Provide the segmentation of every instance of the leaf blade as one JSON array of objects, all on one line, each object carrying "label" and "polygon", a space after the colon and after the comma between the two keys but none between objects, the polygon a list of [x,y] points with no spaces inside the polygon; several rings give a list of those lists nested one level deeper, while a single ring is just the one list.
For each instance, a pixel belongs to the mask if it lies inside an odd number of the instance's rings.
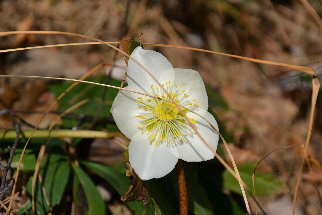
[{"label": "leaf blade", "polygon": [[83,190],[84,190],[88,205],[88,210],[87,214],[90,215],[104,214],[106,213],[106,209],[104,201],[101,196],[92,180],[90,178],[84,170],[74,164],[72,164],[75,175],[78,177],[79,181],[82,186]]}]

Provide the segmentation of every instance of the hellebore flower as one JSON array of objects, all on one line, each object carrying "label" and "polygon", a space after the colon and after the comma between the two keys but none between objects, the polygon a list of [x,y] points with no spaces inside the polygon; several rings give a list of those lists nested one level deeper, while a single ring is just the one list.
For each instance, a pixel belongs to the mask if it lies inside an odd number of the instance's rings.
[{"label": "hellebore flower", "polygon": [[[124,88],[155,96],[156,98],[122,90],[116,97],[113,103],[111,111],[117,125],[123,134],[131,140],[128,148],[129,160],[133,168],[142,180],[146,180],[163,177],[172,171],[179,159],[189,162],[198,162],[208,160],[214,158],[214,155],[190,126],[184,116],[185,115],[213,150],[216,150],[219,138],[218,132],[218,126],[215,119],[208,111],[208,99],[203,81],[198,72],[188,69],[173,68],[172,64],[161,54],[155,51],[147,50],[138,47],[132,52],[131,56],[149,71],[160,83],[165,88],[169,95],[165,92],[147,72],[139,65],[131,59],[129,60],[127,78],[128,86]],[[181,105],[180,110],[172,103],[163,100],[172,101],[169,96],[178,104]],[[202,116],[215,126],[216,131],[200,116]],[[191,110],[200,115],[199,116],[187,110]]]}]

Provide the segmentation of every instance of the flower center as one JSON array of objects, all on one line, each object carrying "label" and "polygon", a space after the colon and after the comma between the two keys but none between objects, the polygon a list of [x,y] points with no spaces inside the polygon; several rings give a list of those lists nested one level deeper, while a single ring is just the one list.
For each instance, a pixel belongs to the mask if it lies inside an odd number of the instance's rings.
[{"label": "flower center", "polygon": [[156,105],[155,109],[153,111],[154,116],[158,118],[163,121],[171,120],[177,117],[178,111],[178,110],[174,104],[165,102],[164,101]]},{"label": "flower center", "polygon": [[[187,141],[186,137],[194,134],[192,129],[184,116],[188,109],[195,111],[199,106],[197,105],[198,101],[189,99],[189,95],[185,94],[184,84],[180,86],[175,84],[171,85],[169,81],[163,87],[167,90],[168,94],[158,87],[151,85],[152,94],[157,98],[149,97],[150,96],[139,97],[136,101],[138,104],[138,109],[142,109],[142,113],[141,113],[135,117],[142,119],[138,128],[149,136],[149,140],[150,144],[157,145],[160,143],[164,142],[168,144],[181,144]],[[178,109],[176,105],[170,102],[170,101],[174,100],[177,104],[182,106],[183,108]],[[192,118],[188,118],[190,123],[194,124],[197,122]]]}]

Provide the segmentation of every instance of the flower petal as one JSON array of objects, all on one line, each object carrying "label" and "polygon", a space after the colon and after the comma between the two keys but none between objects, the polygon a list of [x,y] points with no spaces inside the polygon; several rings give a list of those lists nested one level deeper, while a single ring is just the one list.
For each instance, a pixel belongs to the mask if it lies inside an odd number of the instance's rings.
[{"label": "flower petal", "polygon": [[148,180],[154,178],[159,178],[164,176],[171,172],[174,168],[178,160],[178,153],[176,147],[163,143],[156,146],[152,145],[149,143],[147,135],[140,132],[138,132],[132,139],[128,148],[129,152],[129,158],[131,165],[135,171],[142,180]]},{"label": "flower petal", "polygon": [[[179,158],[186,161],[191,162],[196,162],[208,160],[214,158],[214,154],[210,150],[197,134],[193,134],[192,136],[186,136],[186,139],[189,141],[182,144],[178,144],[177,147],[179,154]],[[200,134],[214,151],[216,151],[218,143],[219,137],[218,133],[203,119],[195,114],[190,112],[186,114],[188,118],[192,118],[196,120],[196,124],[197,130]],[[218,132],[219,131],[217,123],[215,119],[209,112],[205,110],[200,109],[195,112],[202,116],[215,126]]]},{"label": "flower petal", "polygon": [[[122,90],[118,94],[114,100],[113,104],[112,105],[111,112],[116,123],[116,124],[120,130],[127,138],[131,139],[136,133],[140,131],[138,127],[140,123],[141,119],[137,118],[139,117],[134,117],[139,115],[141,110],[137,108],[138,105],[136,101],[140,95],[136,93]],[[135,86],[128,87],[130,86],[124,88],[133,90],[137,91],[141,91]]]},{"label": "flower petal", "polygon": [[207,110],[208,108],[208,97],[206,92],[204,83],[200,75],[197,71],[186,69],[175,68],[175,84],[181,86],[185,83],[185,92],[188,96],[189,94],[189,99],[192,100],[194,99],[198,101],[199,108]]},{"label": "flower petal", "polygon": [[[131,57],[137,61],[144,67],[162,84],[168,81],[173,82],[175,76],[173,67],[171,63],[160,53],[150,50],[145,50],[140,47],[138,47],[132,52]],[[151,92],[150,87],[153,84],[157,86],[158,85],[150,75],[137,63],[130,58],[128,65],[127,81],[130,86],[134,85],[139,86],[145,93]]]}]

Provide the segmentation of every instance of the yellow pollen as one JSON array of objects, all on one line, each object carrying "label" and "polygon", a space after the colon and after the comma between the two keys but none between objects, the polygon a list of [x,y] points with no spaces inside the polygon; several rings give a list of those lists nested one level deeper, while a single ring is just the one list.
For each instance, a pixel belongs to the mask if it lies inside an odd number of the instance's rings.
[{"label": "yellow pollen", "polygon": [[137,115],[139,116],[135,116],[142,119],[144,119],[146,118],[142,115]]},{"label": "yellow pollen", "polygon": [[193,118],[188,118],[189,122],[193,124],[197,123],[196,122]]},{"label": "yellow pollen", "polygon": [[[135,116],[140,119],[140,124],[138,127],[147,137],[150,144],[156,146],[162,143],[171,144],[183,143],[188,142],[187,135],[194,135],[189,125],[196,127],[196,120],[192,118],[185,118],[188,109],[196,110],[198,101],[195,99],[190,100],[190,97],[185,89],[180,87],[186,86],[183,84],[178,85],[171,83],[172,88],[167,86],[171,85],[169,80],[162,85],[167,87],[168,95],[159,89],[160,86],[152,84],[150,86],[153,98],[139,95],[136,100],[138,106],[137,108],[145,112]],[[182,105],[182,107],[177,107],[176,104]],[[172,104],[170,101],[176,102]]]},{"label": "yellow pollen", "polygon": [[176,118],[178,113],[178,110],[174,104],[165,102],[160,102],[162,103],[157,104],[154,110],[153,109],[153,114],[158,118],[163,121],[170,120]]}]

